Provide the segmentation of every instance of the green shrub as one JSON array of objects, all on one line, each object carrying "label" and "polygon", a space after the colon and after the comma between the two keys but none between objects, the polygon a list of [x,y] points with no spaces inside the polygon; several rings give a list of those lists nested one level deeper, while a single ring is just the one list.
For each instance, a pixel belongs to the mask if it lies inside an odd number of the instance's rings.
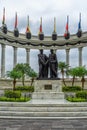
[{"label": "green shrub", "polygon": [[79,98],[73,97],[75,98],[69,97],[66,99],[71,102],[87,102],[87,100],[83,98]]},{"label": "green shrub", "polygon": [[4,96],[8,98],[20,98],[21,96],[21,92],[19,91],[7,90],[5,90]]},{"label": "green shrub", "polygon": [[80,92],[76,92],[76,97],[78,98],[82,98],[87,99],[87,91],[78,91]]},{"label": "green shrub", "polygon": [[79,86],[63,86],[62,89],[63,92],[72,92],[81,91],[81,87]]},{"label": "green shrub", "polygon": [[16,98],[10,98],[4,97],[0,97],[0,101],[13,102],[25,102],[30,100],[30,98],[23,98],[25,97],[18,98],[14,99]]},{"label": "green shrub", "polygon": [[34,87],[32,86],[17,86],[16,89],[17,90],[23,91],[34,92]]}]

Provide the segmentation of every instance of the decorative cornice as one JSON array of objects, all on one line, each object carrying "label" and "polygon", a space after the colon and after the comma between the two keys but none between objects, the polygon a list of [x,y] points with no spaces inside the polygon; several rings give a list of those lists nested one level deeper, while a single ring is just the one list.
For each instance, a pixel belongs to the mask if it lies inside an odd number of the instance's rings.
[{"label": "decorative cornice", "polygon": [[[25,34],[21,34],[20,32],[19,37],[15,37],[14,34],[15,33],[11,31],[7,31],[7,34],[3,33],[1,29],[0,30],[0,44],[3,39],[6,43],[6,41],[10,43],[8,44],[12,46],[17,46],[17,45],[22,47],[23,45],[23,48],[31,48],[36,49],[40,48],[44,47],[42,48],[46,48],[48,49],[54,47],[52,48],[63,49],[61,48],[66,49],[68,46],[68,48],[72,48],[80,46],[84,47],[82,46],[87,46],[87,32],[83,32],[81,37],[79,39],[76,34],[72,35],[69,36],[71,37],[67,40],[63,37],[65,36],[57,36],[57,40],[53,41],[55,40],[52,40],[52,36],[44,36],[44,40],[39,40],[38,36],[36,36],[32,35],[31,39],[27,39]],[[4,45],[4,42],[3,43]]]}]

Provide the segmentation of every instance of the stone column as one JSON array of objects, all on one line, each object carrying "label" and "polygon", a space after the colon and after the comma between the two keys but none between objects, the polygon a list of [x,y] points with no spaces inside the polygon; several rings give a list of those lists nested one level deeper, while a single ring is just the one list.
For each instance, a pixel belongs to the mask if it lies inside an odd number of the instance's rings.
[{"label": "stone column", "polygon": [[66,64],[70,65],[69,64],[69,53],[70,49],[66,49]]},{"label": "stone column", "polygon": [[30,64],[30,49],[26,48],[26,63]]},{"label": "stone column", "polygon": [[17,62],[17,47],[13,47],[13,68],[16,66]]},{"label": "stone column", "polygon": [[1,44],[1,78],[4,78],[5,76],[5,47],[7,47],[3,44]]},{"label": "stone column", "polygon": [[79,66],[82,66],[82,47],[80,47],[78,48],[79,54]]},{"label": "stone column", "polygon": [[[70,49],[66,49],[66,64],[69,65],[69,53]],[[67,78],[70,78],[68,77],[70,76],[66,75]]]}]

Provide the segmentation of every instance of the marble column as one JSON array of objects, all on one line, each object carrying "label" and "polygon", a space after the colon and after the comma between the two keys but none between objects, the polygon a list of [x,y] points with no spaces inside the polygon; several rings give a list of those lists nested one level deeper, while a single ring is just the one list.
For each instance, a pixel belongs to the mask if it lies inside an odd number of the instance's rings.
[{"label": "marble column", "polygon": [[79,66],[82,66],[82,47],[80,47],[78,48],[79,54]]},{"label": "marble column", "polygon": [[1,78],[4,78],[5,76],[5,49],[6,45],[2,44],[1,45]]},{"label": "marble column", "polygon": [[26,63],[30,64],[30,49],[26,48]]},{"label": "marble column", "polygon": [[70,65],[69,64],[69,53],[70,49],[66,49],[66,64]]},{"label": "marble column", "polygon": [[16,66],[17,62],[17,47],[13,47],[13,68]]},{"label": "marble column", "polygon": [[[66,64],[69,65],[69,53],[70,49],[66,49]],[[66,74],[66,78],[69,78],[68,74],[67,76]]]}]

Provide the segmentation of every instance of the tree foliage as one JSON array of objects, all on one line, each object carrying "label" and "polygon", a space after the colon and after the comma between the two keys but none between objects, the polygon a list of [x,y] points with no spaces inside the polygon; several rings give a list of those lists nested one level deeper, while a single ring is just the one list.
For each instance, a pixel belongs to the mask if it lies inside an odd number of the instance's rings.
[{"label": "tree foliage", "polygon": [[22,83],[24,87],[25,76],[25,74],[26,76],[28,72],[29,74],[31,67],[30,68],[29,64],[25,63],[19,63],[21,64],[17,64],[15,67],[15,70],[19,72],[19,70],[22,74]]},{"label": "tree foliage", "polygon": [[65,86],[66,86],[64,78],[64,74],[67,73],[69,66],[69,65],[64,62],[59,62],[58,65],[58,67],[61,72],[62,76],[62,80]]},{"label": "tree foliage", "polygon": [[14,67],[14,69],[10,71],[7,71],[7,76],[13,79],[13,90],[15,90],[16,80],[21,78],[22,74],[20,71],[16,71]]},{"label": "tree foliage", "polygon": [[69,70],[69,73],[72,77],[73,75],[73,80],[72,85],[74,85],[75,76],[76,77],[81,77],[82,87],[83,90],[84,88],[85,76],[87,75],[87,71],[85,67],[86,66],[78,66],[80,67],[76,67]]}]

